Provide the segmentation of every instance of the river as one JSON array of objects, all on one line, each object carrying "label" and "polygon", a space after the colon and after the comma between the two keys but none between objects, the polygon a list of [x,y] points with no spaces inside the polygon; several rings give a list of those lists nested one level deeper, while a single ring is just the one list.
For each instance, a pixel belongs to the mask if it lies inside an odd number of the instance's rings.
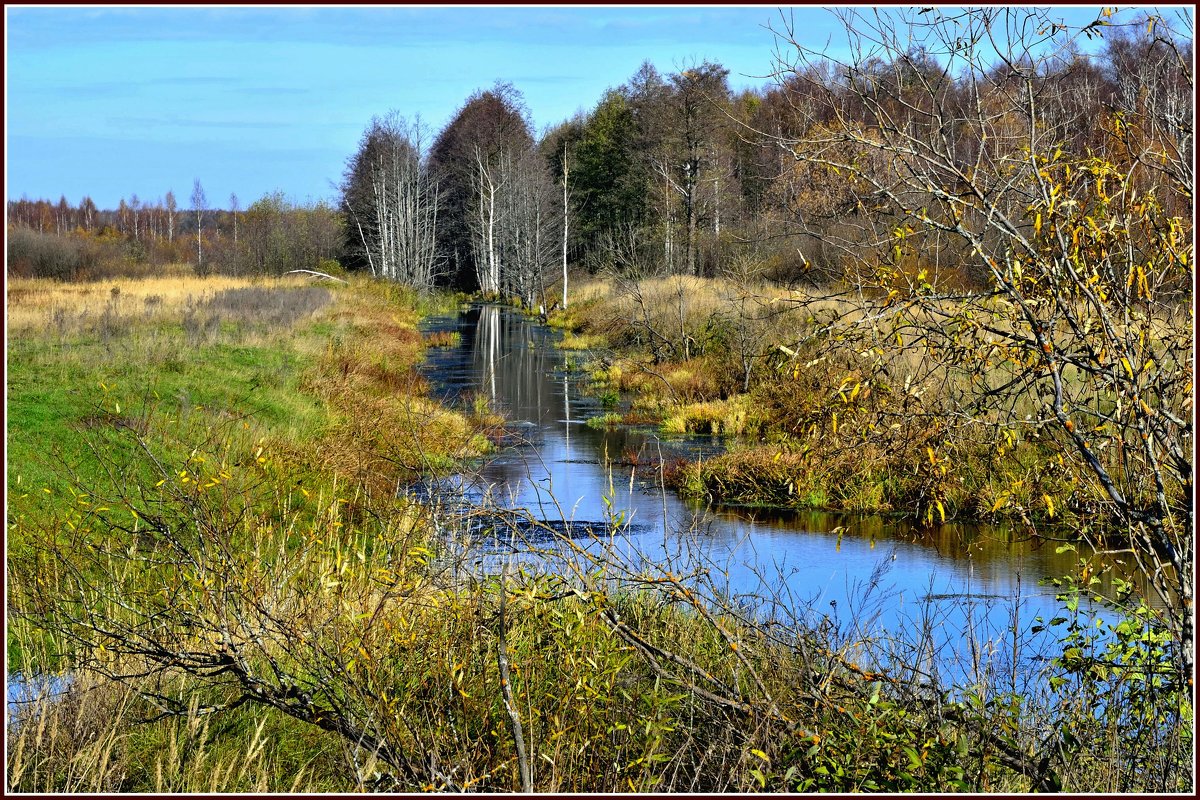
[{"label": "river", "polygon": [[[479,304],[456,316],[427,319],[422,330],[460,333],[458,345],[431,349],[422,370],[435,395],[445,403],[469,408],[481,400],[507,416],[513,440],[474,472],[437,483],[436,492],[462,491],[471,502],[529,511],[535,518],[560,523],[622,520],[632,524],[605,544],[628,563],[678,574],[705,568],[725,597],[760,616],[783,615],[823,627],[835,636],[867,635],[899,640],[920,630],[941,663],[941,676],[973,674],[990,653],[993,668],[1011,671],[1015,628],[1022,670],[1036,669],[1054,645],[1047,633],[1033,634],[1034,617],[1066,616],[1046,581],[1078,570],[1078,554],[1022,537],[1006,526],[953,523],[925,527],[891,517],[695,506],[662,489],[658,464],[678,457],[701,458],[720,451],[725,443],[703,436],[665,436],[650,428],[601,429],[585,424],[604,410],[598,401],[581,393],[587,378],[576,369],[583,356],[555,348],[557,333],[506,307]],[[1105,613],[1084,603],[1080,612],[1092,616]]]}]

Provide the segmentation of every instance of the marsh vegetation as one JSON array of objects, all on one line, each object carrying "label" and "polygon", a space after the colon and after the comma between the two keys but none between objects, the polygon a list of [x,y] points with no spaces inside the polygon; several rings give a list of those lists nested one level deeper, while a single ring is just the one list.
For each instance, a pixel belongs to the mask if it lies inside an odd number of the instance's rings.
[{"label": "marsh vegetation", "polygon": [[[519,93],[506,83],[474,94],[436,137],[394,115],[372,121],[347,165],[340,206],[296,205],[272,193],[247,208],[209,209],[199,180],[187,215],[173,199],[103,211],[90,202],[9,201],[8,239],[7,788],[21,792],[642,791],[1191,791],[1194,673],[1192,71],[1190,32],[1158,16],[1112,31],[1092,56],[1075,46],[1109,24],[1072,31],[1037,11],[993,9],[841,14],[850,54],[838,64],[813,51],[785,21],[777,27],[778,86],[734,94],[723,66],[706,62],[664,77],[648,64],[584,115],[535,138]],[[884,552],[832,612],[757,562],[755,591],[736,588],[703,514],[705,505],[886,515],[940,548],[955,522],[1002,522],[1006,538],[1065,560],[1043,588],[1055,606],[1030,617],[1017,599],[926,592],[897,625]],[[531,480],[529,443],[559,423],[563,434],[623,443],[705,436],[712,448],[667,456],[631,445],[593,459],[587,519],[575,519],[570,493]],[[668,506],[676,493],[702,508],[650,549],[618,499]],[[427,368],[467,352],[491,371],[460,398],[447,396]],[[467,298],[492,309],[475,329],[418,327],[422,318],[459,312]],[[877,544],[862,517],[839,517],[835,552]],[[520,320],[501,351],[501,303],[553,325],[559,337]],[[503,358],[530,366],[505,395]],[[963,664],[948,670],[941,643],[960,642]],[[537,498],[502,494],[504,470]],[[535,396],[536,421],[517,408]]]}]

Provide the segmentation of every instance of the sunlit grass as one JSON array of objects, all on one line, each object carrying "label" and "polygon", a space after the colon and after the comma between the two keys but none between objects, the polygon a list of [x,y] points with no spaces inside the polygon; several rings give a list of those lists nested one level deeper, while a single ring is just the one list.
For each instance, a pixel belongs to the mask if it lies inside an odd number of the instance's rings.
[{"label": "sunlit grass", "polygon": [[9,492],[26,503],[62,493],[72,473],[99,488],[109,483],[90,448],[110,439],[118,426],[144,424],[139,420],[173,420],[161,441],[177,441],[176,433],[207,421],[240,420],[256,435],[291,447],[315,467],[344,475],[372,474],[393,485],[397,474],[445,467],[457,456],[477,453],[487,443],[460,417],[420,398],[425,386],[415,371],[425,349],[415,329],[417,313],[402,291],[365,282],[338,289],[314,288],[308,280],[178,277],[94,284],[67,284],[34,280],[13,281],[8,305],[18,324],[9,328],[8,391]]},{"label": "sunlit grass", "polygon": [[[535,790],[546,791],[1029,790],[1029,781],[996,762],[987,737],[997,729],[1028,742],[1062,711],[1051,702],[1018,706],[980,702],[960,725],[903,699],[921,687],[871,673],[876,666],[849,655],[887,642],[819,627],[821,616],[768,625],[712,588],[703,599],[679,577],[688,563],[650,564],[643,573],[622,573],[606,552],[503,579],[457,560],[445,527],[433,528],[426,510],[397,497],[397,483],[418,472],[442,470],[486,448],[480,421],[494,416],[484,399],[469,418],[432,403],[415,368],[426,346],[415,329],[417,300],[399,288],[364,283],[334,290],[328,304],[251,335],[231,324],[186,330],[187,299],[159,317],[75,330],[23,332],[10,342],[10,468],[9,581],[9,654],[14,668],[27,676],[80,663],[122,668],[103,647],[55,634],[55,617],[34,625],[45,608],[77,613],[65,591],[81,573],[110,594],[87,608],[109,624],[152,613],[157,635],[185,650],[220,647],[222,623],[243,647],[321,692],[424,765],[432,754],[454,784],[389,782],[390,766],[351,741],[257,704],[206,715],[197,707],[149,723],[158,710],[135,690],[218,702],[232,690],[219,674],[123,686],[86,669],[75,670],[66,696],[43,700],[8,739],[10,786],[25,791],[283,792],[450,788],[504,792],[520,788],[518,761],[496,660],[502,632],[512,666],[511,692],[524,729]],[[610,365],[603,378],[624,387],[661,385],[668,429],[747,434],[771,401],[794,406],[826,427],[783,434],[681,478],[698,493],[743,482],[762,496],[801,495],[796,507],[867,508],[889,502],[924,481],[954,513],[955,481],[942,482],[921,441],[888,452],[855,439],[838,392],[809,387],[814,374],[776,376],[776,393],[711,397],[716,362],[707,354],[672,363]],[[165,522],[162,536],[206,536],[193,551],[214,580],[205,584],[153,550],[127,507],[151,505]],[[1115,785],[1107,751],[1062,761],[1068,789]],[[1036,477],[1047,471],[1034,449],[1018,451],[1022,467]],[[819,414],[831,400],[842,405],[840,436]],[[1044,482],[1011,496],[1013,504],[1034,502]],[[156,474],[138,440],[165,462]],[[896,458],[891,484],[882,464]],[[852,470],[856,458],[878,472]],[[724,706],[699,689],[724,695]]]},{"label": "sunlit grass", "polygon": [[176,274],[154,278],[118,278],[86,283],[69,283],[45,279],[14,278],[9,280],[7,294],[7,324],[10,332],[22,332],[45,327],[52,323],[52,315],[59,310],[72,318],[93,317],[102,313],[107,306],[115,303],[122,314],[142,316],[148,314],[169,319],[187,305],[196,304],[224,290],[258,286],[289,288],[312,283],[300,278],[239,278],[227,276],[198,277],[191,274]]}]

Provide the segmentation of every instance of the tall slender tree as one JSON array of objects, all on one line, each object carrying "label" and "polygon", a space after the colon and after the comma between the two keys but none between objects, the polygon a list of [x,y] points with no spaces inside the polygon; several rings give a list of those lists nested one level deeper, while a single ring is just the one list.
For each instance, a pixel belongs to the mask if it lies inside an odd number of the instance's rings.
[{"label": "tall slender tree", "polygon": [[86,196],[81,200],[79,208],[85,230],[91,231],[94,219],[97,213],[97,209],[94,202],[90,196]]},{"label": "tall slender tree", "polygon": [[173,242],[175,227],[175,216],[177,208],[176,199],[172,191],[168,190],[165,197],[165,207],[167,216],[168,234],[168,241]]},{"label": "tall slender tree", "polygon": [[197,251],[197,271],[204,272],[203,259],[202,235],[203,227],[203,214],[207,207],[207,199],[200,180],[196,177],[191,197],[192,206],[196,219]]}]

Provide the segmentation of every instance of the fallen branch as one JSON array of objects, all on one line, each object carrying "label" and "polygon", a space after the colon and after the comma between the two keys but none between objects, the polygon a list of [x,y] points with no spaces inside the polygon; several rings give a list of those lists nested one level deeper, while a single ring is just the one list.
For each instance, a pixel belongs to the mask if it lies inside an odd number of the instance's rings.
[{"label": "fallen branch", "polygon": [[322,272],[304,269],[296,269],[283,273],[283,275],[298,274],[307,274],[316,277],[331,280],[345,284],[349,282],[345,280]]}]

